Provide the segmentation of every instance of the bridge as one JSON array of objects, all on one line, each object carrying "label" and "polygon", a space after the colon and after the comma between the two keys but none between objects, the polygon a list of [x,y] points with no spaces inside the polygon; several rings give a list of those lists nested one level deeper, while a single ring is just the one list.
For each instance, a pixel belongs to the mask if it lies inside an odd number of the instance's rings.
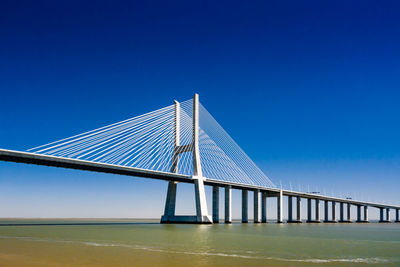
[{"label": "bridge", "polygon": [[[346,223],[351,222],[351,206],[357,206],[357,222],[368,222],[368,207],[377,208],[380,212],[380,222],[391,222],[390,211],[395,210],[395,222],[400,222],[399,217],[400,206],[349,199],[322,195],[316,192],[309,193],[280,189],[267,177],[200,103],[198,93],[192,99],[180,103],[176,101],[173,105],[139,116],[24,151],[0,149],[0,160],[5,161],[58,167],[164,180],[168,182],[168,186],[164,212],[161,218],[161,223],[219,223],[220,218],[219,205],[219,190],[224,189],[224,223],[232,223],[232,190],[242,190],[242,223],[248,223],[248,192],[253,191],[254,223],[267,223],[267,198],[277,198],[277,223],[283,223],[283,197],[287,195],[288,223],[302,223],[301,200],[307,200],[307,223],[332,222]],[[196,215],[175,215],[177,185],[180,183],[189,183],[195,186]],[[208,212],[205,186],[212,186],[212,217]],[[324,220],[320,220],[320,202],[324,202]],[[339,216],[335,213],[339,204]]]}]

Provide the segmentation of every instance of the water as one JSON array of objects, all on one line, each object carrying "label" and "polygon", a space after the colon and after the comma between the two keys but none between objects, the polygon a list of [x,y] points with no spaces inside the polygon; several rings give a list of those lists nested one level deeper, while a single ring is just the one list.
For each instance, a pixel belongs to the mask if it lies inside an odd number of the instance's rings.
[{"label": "water", "polygon": [[274,224],[248,224],[234,223],[230,225],[160,225],[158,221],[142,220],[4,220],[0,221],[0,266],[156,266],[317,266],[400,266],[400,224],[380,224],[376,223],[362,224]]}]

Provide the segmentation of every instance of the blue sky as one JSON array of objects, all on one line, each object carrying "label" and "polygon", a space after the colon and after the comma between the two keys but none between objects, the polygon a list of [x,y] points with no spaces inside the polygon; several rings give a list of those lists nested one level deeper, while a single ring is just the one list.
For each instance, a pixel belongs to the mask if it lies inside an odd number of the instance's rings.
[{"label": "blue sky", "polygon": [[[252,2],[217,1],[185,1],[177,2],[149,1],[113,2],[93,1],[3,1],[0,10],[0,88],[1,92],[0,119],[0,148],[23,150],[138,115],[171,104],[174,99],[186,100],[198,91],[202,103],[246,152],[275,183],[288,187],[313,190],[399,204],[400,172],[400,80],[400,20],[398,16],[400,5],[395,1],[256,1]],[[166,182],[2,162],[0,166],[0,199],[4,204],[0,209],[0,217],[159,217],[163,208],[166,190]],[[183,184],[178,207],[179,212],[191,212],[191,188]],[[233,212],[239,217],[239,206]]]}]

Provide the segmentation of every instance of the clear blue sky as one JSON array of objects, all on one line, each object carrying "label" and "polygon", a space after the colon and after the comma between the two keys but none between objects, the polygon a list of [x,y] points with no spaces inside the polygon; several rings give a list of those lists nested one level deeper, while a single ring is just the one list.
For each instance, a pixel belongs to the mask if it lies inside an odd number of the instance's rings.
[{"label": "clear blue sky", "polygon": [[[259,1],[255,2],[213,1],[108,1],[2,1],[0,12],[0,148],[23,150],[138,115],[171,104],[174,99],[185,100],[198,91],[202,103],[248,154],[275,183],[288,187],[313,190],[399,204],[400,174],[400,22],[398,1]],[[151,180],[1,162],[0,170],[0,217],[159,217],[163,208],[167,183]],[[193,204],[189,188],[184,185],[179,197],[178,211],[190,211]],[[234,215],[239,216],[237,206]]]}]

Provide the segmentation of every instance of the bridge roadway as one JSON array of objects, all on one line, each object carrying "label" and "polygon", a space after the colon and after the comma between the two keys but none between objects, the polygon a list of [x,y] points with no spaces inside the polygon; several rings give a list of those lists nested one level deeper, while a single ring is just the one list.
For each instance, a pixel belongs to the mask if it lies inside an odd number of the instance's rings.
[{"label": "bridge roadway", "polygon": [[[222,187],[231,189],[239,189],[246,193],[242,194],[243,202],[247,200],[247,191],[261,192],[262,198],[269,197],[278,197],[278,222],[282,222],[282,196],[288,196],[289,202],[289,217],[288,221],[299,222],[299,220],[292,220],[292,197],[297,198],[299,206],[300,200],[302,198],[308,199],[308,222],[319,222],[319,201],[325,201],[325,213],[328,211],[328,203],[332,202],[332,220],[328,220],[328,215],[325,215],[325,222],[336,222],[335,211],[334,211],[336,203],[340,203],[340,221],[345,222],[350,222],[350,205],[357,206],[358,213],[357,217],[359,222],[367,222],[368,218],[367,207],[372,207],[380,209],[380,222],[390,222],[389,210],[393,208],[396,212],[396,217],[395,221],[399,223],[399,214],[400,206],[340,198],[309,193],[299,192],[289,190],[242,184],[223,181],[210,178],[205,178],[204,184],[215,187]],[[189,183],[194,183],[190,175],[185,175],[167,172],[147,170],[138,168],[99,163],[89,161],[44,155],[26,152],[11,150],[0,149],[0,161],[4,161],[40,165],[66,168],[99,172],[162,180]],[[315,205],[315,220],[311,220],[311,200],[315,200],[318,205]],[[343,204],[348,204],[348,219],[344,220]],[[364,220],[361,220],[361,214],[360,207],[364,207]],[[383,218],[383,210],[386,210],[386,219]],[[254,199],[255,203],[258,208],[258,200]],[[242,214],[248,212],[242,208]],[[265,218],[267,214],[263,214],[263,221]],[[244,218],[243,222],[247,222],[247,218]],[[296,212],[300,213],[299,207]],[[300,219],[299,213],[297,218]]]}]

